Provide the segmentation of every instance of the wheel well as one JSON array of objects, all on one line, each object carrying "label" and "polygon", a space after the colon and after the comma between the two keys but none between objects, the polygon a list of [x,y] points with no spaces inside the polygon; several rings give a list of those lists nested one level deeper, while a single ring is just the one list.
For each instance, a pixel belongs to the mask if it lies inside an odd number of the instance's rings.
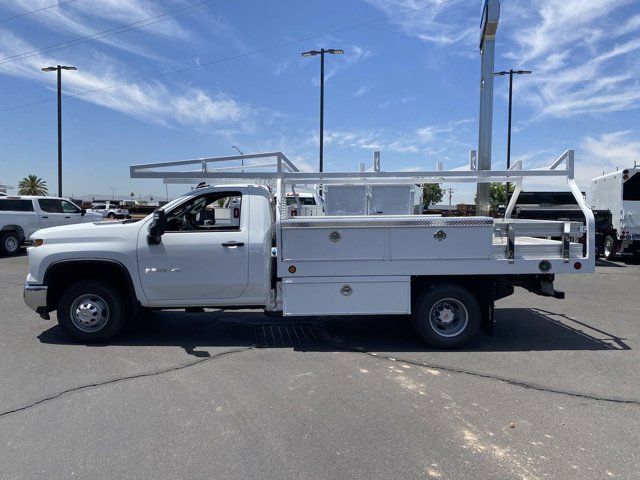
[{"label": "wheel well", "polygon": [[466,275],[462,276],[413,276],[411,279],[411,293],[412,305],[419,297],[420,293],[431,286],[445,284],[452,284],[465,288],[473,294],[479,303],[482,315],[482,330],[491,335],[493,330],[493,313],[495,300],[511,295],[514,291],[513,283],[508,277],[492,275]]},{"label": "wheel well", "polygon": [[59,299],[66,287],[81,280],[105,280],[121,287],[126,295],[129,305],[136,308],[140,306],[136,296],[134,287],[129,273],[124,265],[114,261],[84,260],[78,261],[69,261],[56,263],[49,267],[45,274],[43,283],[48,286],[47,295],[47,306],[50,312],[56,308]]},{"label": "wheel well", "polygon": [[415,299],[423,291],[431,286],[443,284],[452,284],[460,286],[468,290],[477,297],[479,302],[481,295],[486,293],[486,285],[493,283],[494,279],[492,275],[466,275],[464,276],[415,276],[411,278],[411,285],[412,299]]},{"label": "wheel well", "polygon": [[23,228],[18,225],[4,225],[1,230],[0,228],[0,233],[9,232],[14,232],[18,235],[20,243],[21,242],[23,242],[25,238]]}]

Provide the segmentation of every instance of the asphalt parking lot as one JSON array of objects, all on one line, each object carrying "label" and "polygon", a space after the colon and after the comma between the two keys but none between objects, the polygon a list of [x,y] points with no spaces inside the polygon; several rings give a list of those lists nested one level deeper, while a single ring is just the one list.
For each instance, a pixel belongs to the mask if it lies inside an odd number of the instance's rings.
[{"label": "asphalt parking lot", "polygon": [[0,479],[63,478],[98,479],[228,479],[232,478],[373,479],[564,479],[639,478],[640,461],[640,264],[619,262],[599,264],[596,275],[561,276],[556,286],[567,293],[566,300],[545,299],[523,291],[498,303],[496,332],[492,338],[482,335],[467,349],[447,352],[428,350],[417,340],[408,321],[398,318],[323,318],[296,325],[276,325],[258,312],[156,313],[148,321],[136,323],[116,344],[95,346],[75,345],[62,335],[55,320],[43,321],[22,303],[22,283],[26,275],[27,256],[0,259]]}]

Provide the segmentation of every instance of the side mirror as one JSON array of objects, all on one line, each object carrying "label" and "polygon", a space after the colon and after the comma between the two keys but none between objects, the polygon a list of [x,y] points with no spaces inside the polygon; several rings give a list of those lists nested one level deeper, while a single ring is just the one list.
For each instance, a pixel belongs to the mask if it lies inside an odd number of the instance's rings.
[{"label": "side mirror", "polygon": [[159,244],[161,240],[161,236],[165,233],[166,227],[166,212],[162,209],[156,209],[153,214],[153,219],[148,232],[148,243],[154,245]]},{"label": "side mirror", "polygon": [[80,210],[81,216],[85,216],[86,212],[86,209],[85,208],[81,208]]}]

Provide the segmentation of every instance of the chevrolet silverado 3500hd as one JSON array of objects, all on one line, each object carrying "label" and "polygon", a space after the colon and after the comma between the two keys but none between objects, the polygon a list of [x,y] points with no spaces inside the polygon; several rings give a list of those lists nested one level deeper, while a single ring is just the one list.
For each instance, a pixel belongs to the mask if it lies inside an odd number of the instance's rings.
[{"label": "chevrolet silverado 3500hd", "polygon": [[[33,245],[29,250],[29,271],[24,290],[25,302],[45,319],[55,309],[60,326],[72,337],[81,342],[106,342],[119,333],[131,315],[140,310],[199,307],[244,308],[255,307],[293,317],[304,315],[411,315],[422,338],[433,346],[452,349],[470,340],[482,326],[491,329],[494,301],[512,293],[514,286],[522,286],[537,294],[563,298],[553,287],[554,274],[594,272],[593,217],[573,179],[573,151],[568,151],[547,170],[522,171],[520,161],[507,171],[305,173],[280,169],[281,153],[264,154],[278,157],[278,171],[264,174],[208,172],[206,163],[215,159],[194,159],[202,172],[153,170],[190,161],[132,166],[133,178],[234,178],[259,180],[263,184],[247,183],[197,187],[140,221],[102,222],[39,230],[32,235]],[[356,183],[415,184],[446,181],[510,181],[517,185],[503,220],[489,217],[430,217],[418,215],[288,216],[286,196],[289,186]],[[579,222],[510,219],[524,178],[529,176],[564,177],[585,216],[585,227]],[[239,218],[216,216],[219,205],[234,203]],[[583,254],[582,238],[588,242]]]}]

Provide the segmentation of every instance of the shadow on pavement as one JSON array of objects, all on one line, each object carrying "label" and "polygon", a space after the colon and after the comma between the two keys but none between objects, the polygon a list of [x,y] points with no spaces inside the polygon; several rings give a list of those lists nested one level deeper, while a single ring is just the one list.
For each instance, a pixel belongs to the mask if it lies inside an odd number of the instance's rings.
[{"label": "shadow on pavement", "polygon": [[[187,313],[179,311],[153,312],[148,319],[136,321],[124,334],[110,345],[143,346],[178,346],[184,348],[185,352],[196,357],[208,357],[206,347],[235,346],[253,346],[273,348],[292,348],[302,351],[314,351],[332,349],[356,349],[376,351],[401,351],[422,352],[435,351],[424,344],[417,335],[407,317],[332,317],[298,318],[294,320],[266,318],[261,312],[233,312],[217,311],[201,313]],[[574,350],[630,350],[624,339],[564,315],[538,309],[501,308],[496,310],[496,324],[492,338],[481,333],[469,345],[455,351],[531,351]],[[40,342],[50,344],[73,344],[56,324],[39,335]]]}]

